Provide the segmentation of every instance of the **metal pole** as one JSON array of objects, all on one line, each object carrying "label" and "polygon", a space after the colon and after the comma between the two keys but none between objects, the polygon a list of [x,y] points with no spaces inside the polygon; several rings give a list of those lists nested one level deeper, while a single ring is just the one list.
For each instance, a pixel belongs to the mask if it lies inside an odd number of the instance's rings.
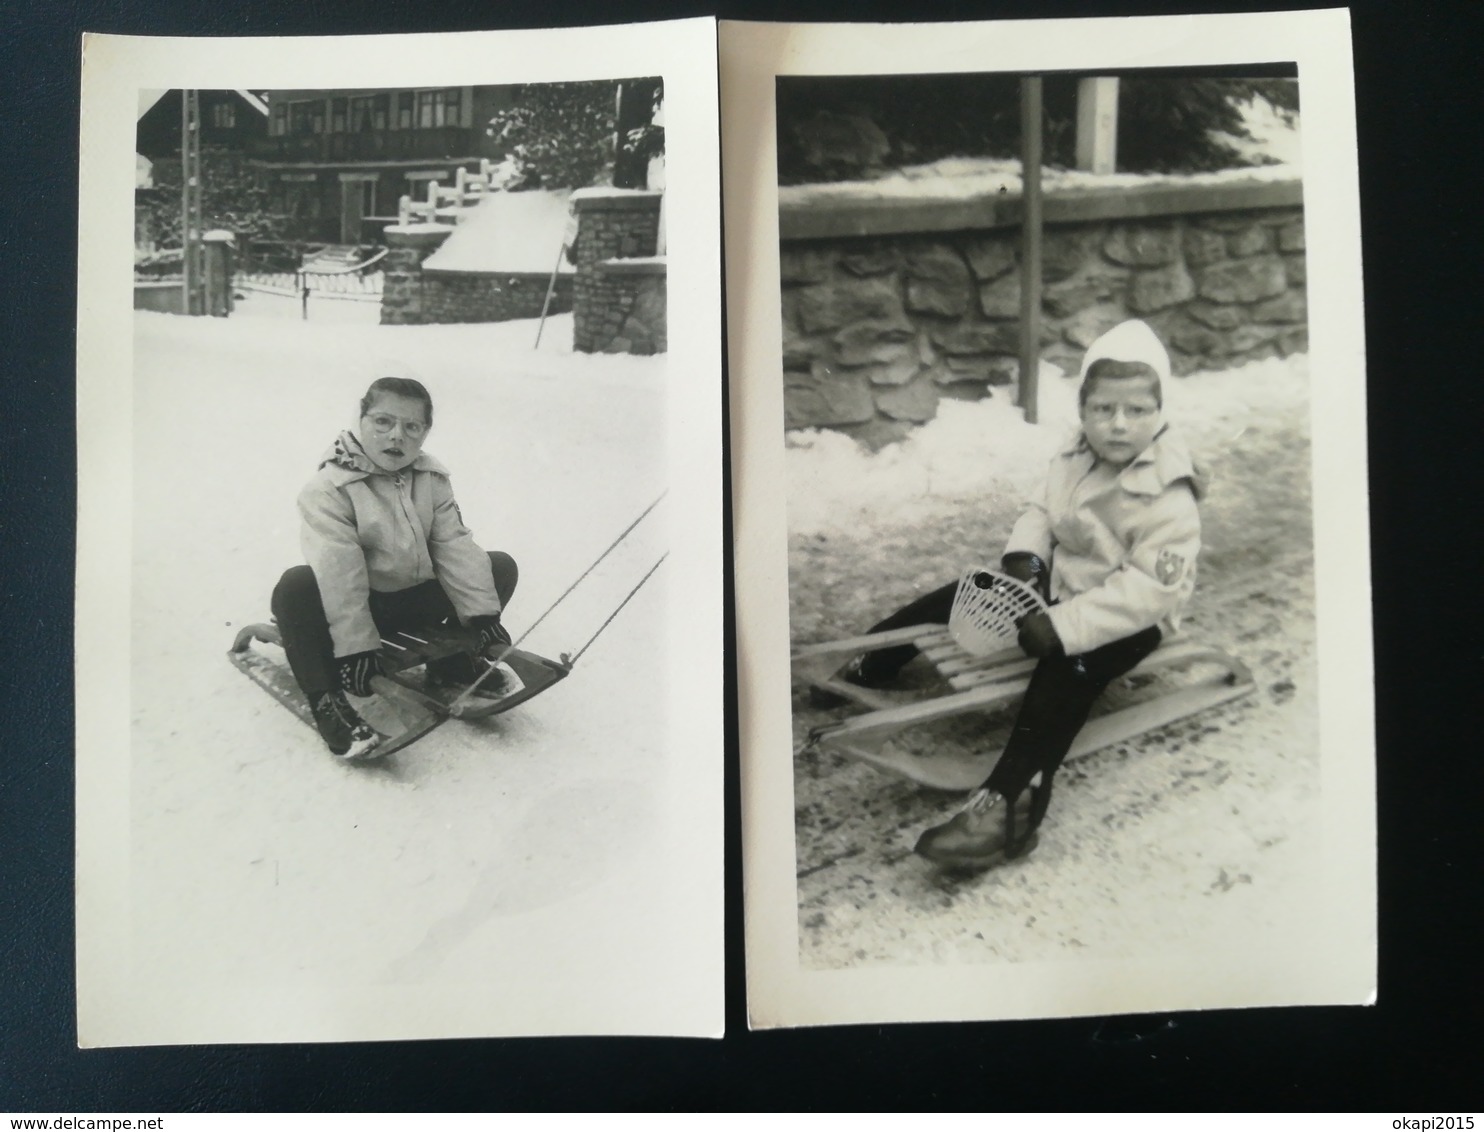
[{"label": "metal pole", "polygon": [[1042,275],[1042,203],[1041,180],[1042,152],[1042,79],[1038,76],[1025,76],[1021,81],[1022,176],[1022,244],[1019,373],[1019,404],[1028,423],[1037,423]]},{"label": "metal pole", "polygon": [[538,331],[533,348],[539,348],[539,346],[553,296],[562,258],[568,248],[565,240],[559,249],[556,262],[553,267],[544,299],[538,327]]}]

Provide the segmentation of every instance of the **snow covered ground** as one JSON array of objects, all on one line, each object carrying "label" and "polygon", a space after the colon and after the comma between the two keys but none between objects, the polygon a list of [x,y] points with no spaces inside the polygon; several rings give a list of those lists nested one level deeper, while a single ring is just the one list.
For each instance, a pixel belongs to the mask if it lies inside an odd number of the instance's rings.
[{"label": "snow covered ground", "polygon": [[[1254,669],[1256,695],[1092,755],[1063,768],[1038,850],[1024,861],[967,882],[948,880],[910,852],[917,834],[951,814],[962,799],[916,788],[824,750],[805,752],[794,763],[801,962],[807,967],[1040,960],[1244,952],[1253,957],[1282,955],[1319,915],[1318,756],[1307,357],[1295,356],[1170,381],[1166,408],[1213,476],[1204,512],[1200,579],[1183,633],[1222,646]],[[796,645],[853,635],[913,597],[949,581],[970,564],[995,561],[1024,498],[1075,421],[1075,380],[1051,377],[1041,425],[1026,425],[1006,389],[984,403],[944,402],[938,418],[901,443],[871,454],[837,433],[794,433],[788,451],[791,630]],[[1007,720],[962,719],[905,733],[898,742],[909,749],[970,752],[1003,742]],[[795,738],[839,713],[815,710],[796,685]]]},{"label": "snow covered ground", "polygon": [[[998,389],[990,399],[972,402],[943,399],[936,417],[900,442],[873,454],[839,431],[819,429],[790,432],[787,462],[790,490],[789,527],[795,536],[845,532],[894,513],[909,514],[914,522],[926,522],[955,512],[974,501],[1000,493],[1020,499],[1033,487],[1053,452],[1077,430],[1077,378],[1043,362],[1040,373],[1039,424],[1030,426],[1014,403],[1014,388]],[[1299,411],[1307,405],[1307,356],[1296,356],[1287,360],[1272,359],[1166,383],[1166,416],[1188,435],[1197,434],[1210,443],[1223,444],[1245,426],[1245,415],[1255,406],[1272,413]]]},{"label": "snow covered ground", "polygon": [[[359,396],[376,375],[417,375],[434,392],[436,417],[427,448],[451,468],[464,517],[484,547],[513,553],[522,573],[506,622],[517,637],[666,486],[665,359],[573,354],[570,314],[549,320],[540,350],[532,350],[535,322],[423,327],[345,326],[367,314],[364,304],[324,302],[307,322],[271,296],[250,296],[228,320],[136,314],[131,642],[120,658],[132,680],[131,813],[131,940],[120,940],[161,1015],[214,989],[292,997],[293,987],[495,983],[512,998],[512,1013],[470,1024],[473,1033],[520,1027],[517,1010],[547,987],[557,1007],[598,986],[608,1005],[592,1014],[618,1017],[653,985],[612,975],[661,969],[674,958],[651,928],[683,913],[664,816],[670,761],[663,666],[667,573],[662,566],[562,683],[509,715],[472,723],[453,721],[379,765],[349,767],[329,757],[319,738],[225,661],[236,628],[268,617],[269,594],[283,569],[300,561],[295,496],[338,430],[355,424]],[[667,547],[664,504],[523,644],[550,657],[580,647]]]}]

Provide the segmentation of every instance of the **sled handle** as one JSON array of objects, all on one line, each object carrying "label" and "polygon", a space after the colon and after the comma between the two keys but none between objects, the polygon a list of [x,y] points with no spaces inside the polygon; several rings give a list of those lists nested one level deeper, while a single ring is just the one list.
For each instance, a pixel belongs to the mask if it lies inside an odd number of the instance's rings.
[{"label": "sled handle", "polygon": [[282,638],[276,626],[267,624],[257,623],[247,625],[238,631],[228,653],[239,654],[247,651],[254,640],[270,644],[282,646]]}]

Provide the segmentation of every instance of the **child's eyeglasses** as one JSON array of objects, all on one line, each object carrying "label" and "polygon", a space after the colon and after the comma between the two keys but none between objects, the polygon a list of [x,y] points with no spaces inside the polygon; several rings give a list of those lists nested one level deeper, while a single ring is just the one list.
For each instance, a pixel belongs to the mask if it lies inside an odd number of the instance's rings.
[{"label": "child's eyeglasses", "polygon": [[425,434],[427,426],[421,422],[413,421],[403,421],[393,415],[379,414],[369,414],[365,417],[371,424],[374,431],[378,434],[388,434],[400,423],[403,435],[414,440],[419,439]]},{"label": "child's eyeglasses", "polygon": [[1141,419],[1153,415],[1158,412],[1158,408],[1138,405],[1112,406],[1104,404],[1090,403],[1085,406],[1085,411],[1088,416],[1102,420],[1112,420],[1120,410],[1127,419]]}]

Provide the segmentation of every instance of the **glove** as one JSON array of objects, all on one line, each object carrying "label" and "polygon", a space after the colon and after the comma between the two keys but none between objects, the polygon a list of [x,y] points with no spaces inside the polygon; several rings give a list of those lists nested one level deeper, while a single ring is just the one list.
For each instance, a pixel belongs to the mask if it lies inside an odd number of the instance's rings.
[{"label": "glove", "polygon": [[1044,560],[1034,553],[1021,551],[1006,553],[1001,560],[1001,570],[1006,574],[1030,585],[1039,593],[1044,600],[1049,601],[1050,567]]},{"label": "glove", "polygon": [[373,691],[371,681],[373,677],[382,674],[378,654],[374,650],[345,656],[338,659],[339,676],[342,689],[352,694],[363,697],[371,695]]},{"label": "glove", "polygon": [[478,632],[478,652],[494,661],[513,645],[510,633],[503,626],[498,614],[476,616],[470,620],[469,627]]},{"label": "glove", "polygon": [[1041,659],[1064,654],[1064,647],[1049,615],[1042,610],[1023,617],[1018,624],[1017,642],[1022,650],[1029,656]]}]

